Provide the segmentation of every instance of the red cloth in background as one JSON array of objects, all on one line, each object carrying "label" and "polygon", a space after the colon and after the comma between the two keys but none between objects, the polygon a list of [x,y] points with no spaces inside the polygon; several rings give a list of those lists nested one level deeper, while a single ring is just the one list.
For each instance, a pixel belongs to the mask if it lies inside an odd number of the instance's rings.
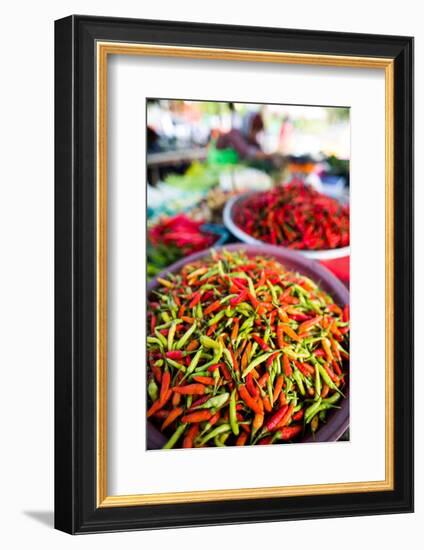
[{"label": "red cloth in background", "polygon": [[349,287],[350,277],[350,255],[345,257],[331,260],[321,260],[320,263],[335,274],[345,285]]}]

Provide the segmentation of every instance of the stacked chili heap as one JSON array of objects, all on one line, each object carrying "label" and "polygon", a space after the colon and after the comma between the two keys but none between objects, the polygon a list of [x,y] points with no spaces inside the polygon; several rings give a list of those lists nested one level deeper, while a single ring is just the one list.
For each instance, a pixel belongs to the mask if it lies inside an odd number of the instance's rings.
[{"label": "stacked chili heap", "polygon": [[244,252],[212,251],[209,257],[185,265],[180,272],[158,280],[160,286],[152,293],[148,313],[148,417],[168,438],[164,448],[268,444],[299,440],[305,433],[316,432],[330,410],[338,407],[346,382],[349,353],[349,313],[347,307],[341,308],[309,278],[286,270],[277,260],[256,256],[250,259]]},{"label": "stacked chili heap", "polygon": [[241,202],[235,216],[234,222],[245,232],[256,239],[271,244],[284,246],[295,249],[321,250],[339,248],[349,245],[349,207],[341,204],[336,200],[318,192],[310,186],[296,180],[286,185],[279,186],[266,192],[253,194]]}]

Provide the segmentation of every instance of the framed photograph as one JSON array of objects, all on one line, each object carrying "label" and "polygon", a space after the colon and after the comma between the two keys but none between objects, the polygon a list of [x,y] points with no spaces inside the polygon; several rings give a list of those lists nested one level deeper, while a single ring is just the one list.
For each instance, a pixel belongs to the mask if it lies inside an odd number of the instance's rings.
[{"label": "framed photograph", "polygon": [[70,16],[55,23],[55,527],[71,534],[81,533],[407,512],[413,508],[413,38],[403,37],[76,16]]}]

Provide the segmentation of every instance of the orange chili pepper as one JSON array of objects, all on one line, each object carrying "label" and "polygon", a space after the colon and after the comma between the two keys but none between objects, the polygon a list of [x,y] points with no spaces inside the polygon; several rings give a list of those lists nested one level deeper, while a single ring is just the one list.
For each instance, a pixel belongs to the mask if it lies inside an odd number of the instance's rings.
[{"label": "orange chili pepper", "polygon": [[277,343],[279,348],[284,348],[285,344],[283,333],[283,326],[282,324],[278,324],[276,332],[277,339]]},{"label": "orange chili pepper", "polygon": [[300,334],[308,332],[311,328],[321,321],[322,317],[321,316],[317,316],[313,318],[306,321],[305,321],[299,325],[298,329],[298,333]]},{"label": "orange chili pepper", "polygon": [[169,388],[171,377],[170,372],[166,369],[162,376],[162,381],[160,390],[160,394],[159,398],[161,402],[162,401]]},{"label": "orange chili pepper", "polygon": [[197,383],[193,384],[191,384],[183,386],[177,386],[173,388],[173,391],[184,395],[202,395],[207,392],[206,391],[205,386],[201,384]]},{"label": "orange chili pepper", "polygon": [[209,305],[204,311],[203,314],[206,315],[207,315],[217,310],[221,305],[220,301],[218,300]]},{"label": "orange chili pepper", "polygon": [[184,409],[181,407],[176,407],[169,413],[167,417],[164,421],[161,427],[161,431],[163,431],[167,427],[182,414]]},{"label": "orange chili pepper", "polygon": [[284,383],[284,377],[283,375],[279,375],[276,380],[276,381],[273,394],[273,402],[275,403],[277,400],[283,387]]},{"label": "orange chili pepper", "polygon": [[198,423],[202,422],[207,421],[212,417],[212,413],[210,411],[206,410],[201,410],[203,411],[199,411],[193,412],[183,416],[181,420],[184,423]]},{"label": "orange chili pepper", "polygon": [[322,346],[328,359],[329,362],[333,361],[333,356],[330,345],[329,340],[326,338],[322,338]]},{"label": "orange chili pepper", "polygon": [[188,345],[186,349],[188,352],[196,350],[199,345],[199,341],[197,340],[192,340]]},{"label": "orange chili pepper", "polygon": [[262,399],[263,404],[265,411],[269,413],[272,412],[272,406],[270,402],[269,398],[266,394]]},{"label": "orange chili pepper", "polygon": [[166,394],[164,396],[162,400],[160,398],[154,402],[150,408],[148,410],[146,414],[147,418],[148,418],[157,412],[164,407],[164,406],[171,396],[172,394],[172,390],[168,390]]},{"label": "orange chili pepper", "polygon": [[244,446],[247,440],[248,436],[247,432],[243,432],[245,431],[241,432],[236,441],[236,446]]},{"label": "orange chili pepper", "polygon": [[287,404],[287,399],[285,393],[282,391],[280,394],[279,398],[279,402],[280,406]]},{"label": "orange chili pepper", "polygon": [[260,413],[256,413],[255,415],[252,423],[253,433],[255,433],[262,427],[264,420],[264,413],[262,412]]},{"label": "orange chili pepper", "polygon": [[176,407],[180,404],[181,400],[181,394],[177,393],[174,392],[172,396],[172,404],[175,408]]},{"label": "orange chili pepper", "polygon": [[239,318],[235,318],[234,321],[234,323],[231,334],[231,341],[235,341],[237,339],[239,327]]},{"label": "orange chili pepper", "polygon": [[296,332],[287,324],[282,324],[282,330],[291,338],[296,341],[299,341],[300,339],[300,338]]},{"label": "orange chili pepper", "polygon": [[261,408],[257,400],[254,399],[249,393],[245,385],[240,385],[238,389],[240,397],[244,401],[246,405],[256,413],[260,413],[261,412]]},{"label": "orange chili pepper", "polygon": [[211,377],[202,376],[200,375],[195,375],[197,376],[193,376],[193,378],[195,381],[205,385],[213,385],[215,384],[215,380]]},{"label": "orange chili pepper", "polygon": [[292,370],[288,356],[285,353],[283,356],[283,366],[284,374],[287,376],[291,376],[292,374]]}]

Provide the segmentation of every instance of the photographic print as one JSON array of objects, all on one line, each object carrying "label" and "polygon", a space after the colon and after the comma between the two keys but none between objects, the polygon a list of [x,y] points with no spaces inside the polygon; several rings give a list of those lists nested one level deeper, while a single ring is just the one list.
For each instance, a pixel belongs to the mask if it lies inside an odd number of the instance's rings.
[{"label": "photographic print", "polygon": [[149,98],[146,103],[147,231],[147,449],[167,449],[290,444],[349,440],[349,216],[350,108],[304,105],[260,104]]}]

